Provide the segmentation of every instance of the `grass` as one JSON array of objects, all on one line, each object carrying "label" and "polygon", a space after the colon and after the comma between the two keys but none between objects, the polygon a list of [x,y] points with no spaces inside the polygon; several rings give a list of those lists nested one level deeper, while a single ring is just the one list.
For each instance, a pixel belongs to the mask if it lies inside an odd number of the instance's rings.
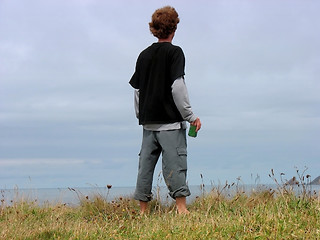
[{"label": "grass", "polygon": [[152,201],[150,205],[149,214],[140,216],[137,202],[129,198],[119,198],[111,202],[107,201],[98,194],[92,197],[82,197],[79,206],[72,207],[65,204],[39,206],[36,202],[28,201],[16,201],[7,206],[3,201],[0,210],[0,239],[320,239],[320,203],[319,194],[309,194],[305,192],[297,195],[285,185],[279,185],[277,189],[267,189],[245,193],[237,187],[238,191],[230,197],[223,193],[231,186],[226,184],[224,188],[214,188],[209,192],[195,199],[188,207],[192,214],[186,215],[177,215],[174,205],[163,204],[157,200]]}]

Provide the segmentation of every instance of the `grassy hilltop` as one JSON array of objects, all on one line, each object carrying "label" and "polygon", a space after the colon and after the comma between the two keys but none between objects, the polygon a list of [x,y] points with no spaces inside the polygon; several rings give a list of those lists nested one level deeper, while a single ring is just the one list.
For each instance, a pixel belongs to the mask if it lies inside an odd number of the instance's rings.
[{"label": "grassy hilltop", "polygon": [[[238,186],[227,185],[222,188],[214,188],[209,192],[198,197],[187,207],[192,214],[186,215],[177,215],[174,205],[164,204],[157,200],[151,202],[148,214],[141,216],[137,202],[129,198],[119,198],[111,202],[98,195],[80,198],[80,205],[71,207],[65,204],[39,206],[35,201],[16,201],[9,204],[2,200],[0,207],[0,239],[290,239],[320,239],[320,202],[319,193],[308,191],[307,186],[302,184],[302,191],[299,195],[292,191],[292,186],[278,184],[278,188],[247,192],[243,192]],[[223,191],[231,187],[236,187],[237,192],[230,197]]]}]

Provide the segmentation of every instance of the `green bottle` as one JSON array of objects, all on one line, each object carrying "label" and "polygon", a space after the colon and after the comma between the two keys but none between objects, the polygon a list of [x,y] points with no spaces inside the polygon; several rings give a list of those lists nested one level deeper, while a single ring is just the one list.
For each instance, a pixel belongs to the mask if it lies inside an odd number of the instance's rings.
[{"label": "green bottle", "polygon": [[196,137],[197,135],[196,129],[196,125],[191,125],[190,123],[190,126],[188,134],[190,137]]}]

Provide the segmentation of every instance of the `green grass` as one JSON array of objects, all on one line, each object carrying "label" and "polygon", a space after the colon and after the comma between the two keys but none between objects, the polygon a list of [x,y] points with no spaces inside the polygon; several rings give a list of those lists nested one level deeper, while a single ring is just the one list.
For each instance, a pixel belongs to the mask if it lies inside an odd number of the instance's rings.
[{"label": "green grass", "polygon": [[39,206],[36,202],[26,201],[16,201],[7,206],[3,201],[0,210],[0,239],[320,239],[320,200],[317,194],[312,196],[305,194],[297,195],[283,186],[277,190],[261,190],[257,192],[245,193],[240,191],[231,197],[226,196],[221,190],[214,188],[208,193],[195,199],[188,207],[192,214],[186,215],[177,215],[174,205],[165,205],[156,200],[151,202],[148,215],[140,216],[137,202],[129,198],[120,198],[112,202],[107,201],[99,195],[88,198],[82,198],[79,206],[73,207],[64,204]]}]

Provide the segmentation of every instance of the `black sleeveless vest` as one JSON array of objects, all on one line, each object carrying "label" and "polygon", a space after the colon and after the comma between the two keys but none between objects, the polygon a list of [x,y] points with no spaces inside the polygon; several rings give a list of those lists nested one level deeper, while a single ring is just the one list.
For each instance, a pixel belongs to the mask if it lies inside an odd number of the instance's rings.
[{"label": "black sleeveless vest", "polygon": [[173,99],[171,86],[176,79],[184,75],[185,61],[184,53],[180,47],[175,46],[168,42],[162,42],[160,43],[155,43],[150,46],[141,52],[137,60],[135,72],[129,82],[132,87],[139,90],[139,125],[150,124],[163,124],[184,121],[176,106]]}]

